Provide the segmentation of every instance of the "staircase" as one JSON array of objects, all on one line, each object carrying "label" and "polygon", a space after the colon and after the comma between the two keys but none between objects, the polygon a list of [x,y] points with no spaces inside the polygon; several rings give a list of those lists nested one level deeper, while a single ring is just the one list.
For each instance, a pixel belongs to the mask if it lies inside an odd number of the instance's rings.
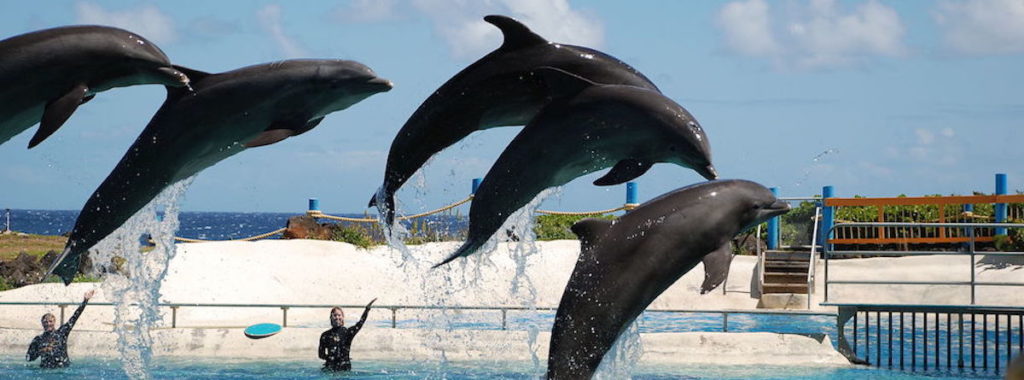
[{"label": "staircase", "polygon": [[786,293],[791,294],[807,294],[807,278],[810,265],[810,251],[783,251],[771,250],[765,252],[765,259],[763,273],[764,279],[763,283],[762,294]]},{"label": "staircase", "polygon": [[810,260],[811,254],[809,250],[784,251],[776,250],[769,250],[764,253],[764,261],[762,271],[762,284],[760,308],[781,309],[800,309],[808,307],[808,273],[810,269]]}]

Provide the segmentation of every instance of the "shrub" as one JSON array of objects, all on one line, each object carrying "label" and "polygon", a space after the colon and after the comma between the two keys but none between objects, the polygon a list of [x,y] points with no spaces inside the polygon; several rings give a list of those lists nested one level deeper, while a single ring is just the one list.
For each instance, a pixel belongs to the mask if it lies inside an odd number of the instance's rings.
[{"label": "shrub", "polygon": [[573,240],[577,239],[576,235],[571,232],[571,226],[580,220],[587,218],[598,218],[611,220],[617,218],[613,215],[603,214],[589,214],[585,215],[540,215],[536,217],[533,230],[536,235],[537,240],[541,241],[548,240]]}]

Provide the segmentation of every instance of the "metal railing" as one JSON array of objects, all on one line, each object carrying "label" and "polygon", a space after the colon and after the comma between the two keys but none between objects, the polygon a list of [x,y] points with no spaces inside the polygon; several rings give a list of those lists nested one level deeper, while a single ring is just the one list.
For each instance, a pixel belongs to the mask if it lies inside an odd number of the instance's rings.
[{"label": "metal railing", "polygon": [[[914,370],[920,367],[927,371],[931,362],[934,369],[941,369],[944,365],[947,370],[952,369],[979,368],[988,369],[991,363],[997,371],[1007,366],[1014,359],[1014,345],[1019,356],[1024,350],[1024,308],[1003,306],[933,305],[869,304],[835,304],[829,303],[822,306],[837,307],[837,349],[853,363],[864,364]],[[852,340],[846,332],[847,323],[852,320]],[[1012,332],[1016,321],[1016,338]]]},{"label": "metal railing", "polygon": [[[851,250],[835,251],[830,244],[825,244],[823,249],[825,262],[824,275],[824,302],[829,302],[829,285],[953,285],[970,286],[970,293],[971,305],[976,304],[976,286],[1024,286],[1024,282],[1005,282],[977,281],[975,268],[976,264],[975,229],[986,229],[1003,228],[1007,229],[1024,228],[1024,224],[994,223],[897,223],[857,222],[855,223],[841,223],[831,227],[826,236],[830,236],[837,228],[848,227],[903,228],[914,228],[935,227],[947,229],[966,229],[968,238],[966,251],[891,251]],[[896,257],[907,256],[926,256],[924,255],[970,256],[970,281],[882,281],[860,280],[846,280],[838,281],[829,279],[829,260],[834,257],[851,256]],[[983,252],[984,256],[1024,256],[1024,252]]]},{"label": "metal railing", "polygon": [[807,275],[807,307],[809,310],[812,306],[812,300],[814,292],[814,285],[816,270],[818,229],[818,223],[821,210],[821,206],[815,208],[814,222],[812,231],[811,250],[809,256],[809,267]]},{"label": "metal railing", "polygon": [[[226,308],[267,308],[280,309],[282,313],[282,327],[288,327],[288,310],[301,308],[328,309],[335,307],[363,309],[366,305],[300,304],[236,304],[214,303],[159,303],[157,307],[168,307],[172,309],[171,328],[178,328],[178,320],[177,313],[180,308],[190,307],[199,308],[213,307]],[[508,312],[517,311],[553,312],[558,309],[553,307],[493,306],[464,306],[452,307],[429,305],[382,305],[372,307],[376,309],[386,309],[391,311],[391,328],[397,328],[398,323],[397,314],[399,310],[442,310],[465,311],[489,311],[500,312],[501,320],[501,330],[507,330],[508,324]],[[716,314],[722,316],[722,332],[729,332],[729,315],[789,315],[812,316],[836,316],[836,313],[828,312],[786,310],[743,310],[727,309],[707,310],[685,309],[651,309],[644,312],[649,313]],[[56,306],[60,308],[60,323],[63,324],[65,319],[65,309],[69,306],[78,306],[79,302],[0,302],[0,306]],[[104,302],[90,303],[89,306],[114,306],[114,303]]]}]

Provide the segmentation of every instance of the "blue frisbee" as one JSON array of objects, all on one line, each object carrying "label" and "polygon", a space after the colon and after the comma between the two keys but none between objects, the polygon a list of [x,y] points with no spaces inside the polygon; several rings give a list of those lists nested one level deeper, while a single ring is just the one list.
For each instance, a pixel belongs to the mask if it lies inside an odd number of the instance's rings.
[{"label": "blue frisbee", "polygon": [[249,326],[244,331],[245,336],[251,339],[259,339],[268,337],[278,333],[283,329],[280,325],[272,323],[262,323]]}]

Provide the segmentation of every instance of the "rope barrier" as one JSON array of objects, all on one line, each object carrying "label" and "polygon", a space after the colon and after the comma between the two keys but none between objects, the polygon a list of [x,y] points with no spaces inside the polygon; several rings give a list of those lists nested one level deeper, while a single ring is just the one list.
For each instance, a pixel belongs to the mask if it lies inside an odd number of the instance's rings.
[{"label": "rope barrier", "polygon": [[607,214],[615,212],[624,210],[628,210],[627,206],[621,206],[616,208],[606,210],[602,210],[587,212],[568,212],[558,211],[540,210],[536,210],[536,213],[540,214],[551,215],[562,215],[579,216],[586,215]]},{"label": "rope barrier", "polygon": [[199,242],[224,241],[250,241],[262,239],[271,236],[282,233],[287,230],[285,228],[281,228],[270,232],[249,237],[245,238],[238,239],[220,240],[211,240],[195,239],[179,237],[174,237],[175,241],[192,243]]},{"label": "rope barrier", "polygon": [[[612,209],[584,212],[568,212],[544,210],[537,210],[535,213],[549,215],[570,215],[574,216],[607,214],[620,211],[628,211],[633,209],[638,205],[632,203]],[[357,223],[373,223],[378,222],[378,218],[355,218],[338,216],[325,214],[318,210],[309,210],[306,214],[314,218]],[[419,218],[447,211],[472,201],[474,197],[471,195],[464,199],[434,210],[412,215],[398,217],[397,219],[403,221]],[[175,241],[191,243],[200,242],[225,241],[252,241],[283,233],[287,228],[280,228],[280,229],[266,233],[245,238],[224,240],[209,240],[174,237]]]}]

